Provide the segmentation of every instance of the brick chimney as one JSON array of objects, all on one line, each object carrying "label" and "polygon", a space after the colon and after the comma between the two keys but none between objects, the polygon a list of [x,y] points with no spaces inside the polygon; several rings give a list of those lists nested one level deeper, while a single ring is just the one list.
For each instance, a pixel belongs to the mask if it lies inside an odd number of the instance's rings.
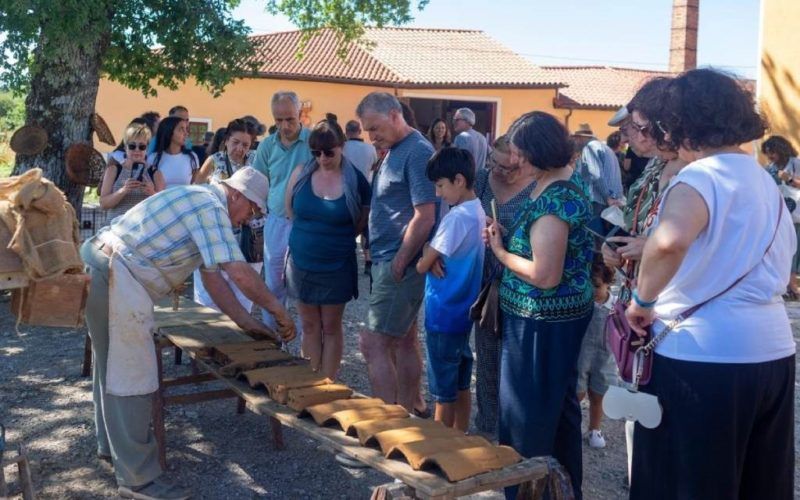
[{"label": "brick chimney", "polygon": [[697,43],[699,16],[699,0],[673,0],[669,72],[677,73],[696,68],[697,64]]}]

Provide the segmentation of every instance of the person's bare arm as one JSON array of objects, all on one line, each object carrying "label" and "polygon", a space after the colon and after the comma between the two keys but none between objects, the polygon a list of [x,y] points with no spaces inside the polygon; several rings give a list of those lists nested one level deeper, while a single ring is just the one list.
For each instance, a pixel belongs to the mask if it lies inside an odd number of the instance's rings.
[{"label": "person's bare arm", "polygon": [[298,165],[291,174],[286,186],[284,204],[285,202],[285,209],[287,218],[293,219],[293,215],[292,204],[294,196],[294,189],[298,178],[303,167],[302,165]]},{"label": "person's bare arm", "polygon": [[264,282],[256,271],[247,263],[243,261],[237,261],[220,264],[242,293],[260,307],[268,311],[275,319],[278,326],[278,333],[285,342],[294,338],[296,332],[294,323],[284,307],[266,286]]},{"label": "person's bare arm", "polygon": [[358,221],[355,227],[355,234],[357,235],[363,233],[367,226],[369,218],[370,208],[368,205],[361,207],[361,213]]},{"label": "person's bare arm", "polygon": [[166,187],[166,182],[162,172],[159,170],[155,172],[153,178],[155,187],[155,191],[158,192],[163,191]]},{"label": "person's bare arm", "polygon": [[569,231],[569,226],[564,220],[552,215],[547,215],[538,219],[531,228],[530,239],[532,250],[532,260],[508,252],[503,245],[499,229],[494,224],[490,229],[490,242],[492,250],[500,263],[526,282],[541,289],[550,289],[555,287],[561,282],[566,254]]},{"label": "person's bare arm", "polygon": [[429,271],[437,260],[440,258],[441,254],[437,250],[430,246],[430,244],[426,243],[423,248],[423,252],[422,256],[419,260],[416,265],[416,269],[419,274],[423,274]]},{"label": "person's bare arm", "polygon": [[394,279],[399,282],[402,278],[405,270],[412,260],[417,254],[427,239],[435,222],[435,203],[425,203],[414,206],[414,214],[404,234],[401,246],[391,263],[391,269]]},{"label": "person's bare arm", "polygon": [[192,183],[199,184],[204,184],[208,182],[213,172],[214,168],[214,163],[213,158],[209,156],[199,170]]}]

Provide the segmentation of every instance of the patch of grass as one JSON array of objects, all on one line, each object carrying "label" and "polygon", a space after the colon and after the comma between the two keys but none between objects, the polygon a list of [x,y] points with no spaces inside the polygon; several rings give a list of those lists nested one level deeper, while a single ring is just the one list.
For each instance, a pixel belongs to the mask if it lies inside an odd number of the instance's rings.
[{"label": "patch of grass", "polygon": [[83,204],[99,204],[99,196],[97,188],[93,188],[87,187],[84,193]]}]

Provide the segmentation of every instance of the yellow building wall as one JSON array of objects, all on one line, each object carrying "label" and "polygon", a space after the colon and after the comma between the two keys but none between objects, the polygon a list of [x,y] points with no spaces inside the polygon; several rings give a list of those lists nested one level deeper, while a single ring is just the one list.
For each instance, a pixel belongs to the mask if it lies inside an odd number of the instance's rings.
[{"label": "yellow building wall", "polygon": [[[172,106],[180,104],[188,107],[192,120],[199,121],[210,120],[210,131],[223,127],[232,119],[248,114],[253,115],[268,126],[272,123],[269,106],[269,101],[273,93],[280,90],[294,90],[302,101],[311,103],[308,112],[309,123],[314,123],[323,118],[326,112],[336,113],[341,123],[354,118],[357,105],[366,94],[373,91],[385,91],[395,93],[400,97],[436,98],[462,100],[491,101],[497,104],[497,133],[505,133],[515,119],[527,112],[537,110],[553,114],[565,123],[572,132],[581,123],[589,123],[599,139],[604,139],[613,129],[605,125],[613,113],[608,111],[588,110],[576,110],[567,118],[569,110],[553,108],[555,89],[407,89],[334,83],[251,78],[239,80],[228,86],[222,95],[215,98],[206,90],[190,82],[175,91],[163,88],[158,88],[158,96],[146,98],[139,92],[131,90],[118,83],[104,79],[100,82],[96,110],[105,119],[116,139],[120,140],[125,127],[131,119],[147,111],[157,111],[164,117]],[[97,143],[97,148],[104,152],[110,151],[112,147]]]},{"label": "yellow building wall", "polygon": [[[225,126],[232,119],[251,114],[268,126],[273,123],[269,104],[271,96],[278,90],[291,90],[296,92],[302,101],[309,101],[311,106],[308,112],[309,122],[314,123],[323,118],[326,112],[334,112],[342,124],[355,117],[355,109],[362,97],[372,91],[388,89],[376,87],[331,83],[262,79],[241,79],[228,86],[223,94],[216,98],[203,88],[191,83],[174,90],[159,88],[157,97],[146,98],[141,93],[129,89],[118,83],[103,79],[100,84],[96,107],[97,111],[107,122],[115,137],[119,141],[126,125],[134,118],[147,111],[158,111],[164,118],[171,107],[180,104],[188,107],[192,121],[210,120],[210,131]],[[98,149],[104,152],[114,149],[99,143]]]},{"label": "yellow building wall", "polygon": [[758,78],[758,97],[760,105],[770,122],[770,134],[782,135],[788,139],[800,150],[800,31],[797,26],[800,15],[800,3],[796,0],[762,0],[761,35],[761,53],[760,70]]}]

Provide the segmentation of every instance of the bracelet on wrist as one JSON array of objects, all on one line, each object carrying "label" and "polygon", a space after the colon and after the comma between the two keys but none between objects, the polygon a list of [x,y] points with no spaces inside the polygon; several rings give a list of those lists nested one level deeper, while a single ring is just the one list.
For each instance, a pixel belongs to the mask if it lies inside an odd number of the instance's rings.
[{"label": "bracelet on wrist", "polygon": [[657,298],[651,301],[645,301],[640,298],[637,290],[633,290],[632,297],[635,303],[640,307],[648,309],[654,307],[657,302]]}]

